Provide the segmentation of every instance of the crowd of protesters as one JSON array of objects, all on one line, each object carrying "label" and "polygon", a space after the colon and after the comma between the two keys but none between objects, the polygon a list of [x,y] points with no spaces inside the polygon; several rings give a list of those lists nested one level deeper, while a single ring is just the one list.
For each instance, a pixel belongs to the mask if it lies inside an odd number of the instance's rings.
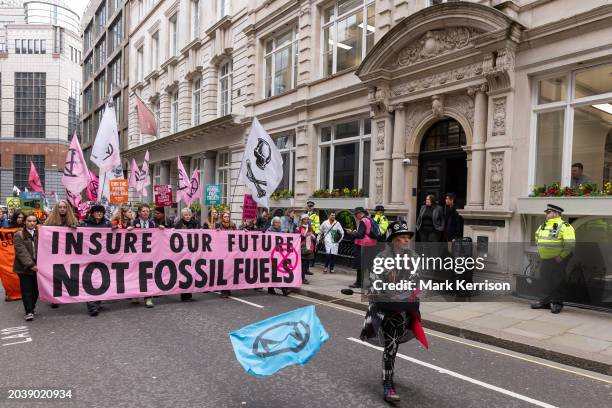
[{"label": "crowd of protesters", "polygon": [[[2,210],[0,214],[0,228],[19,228],[14,240],[15,252],[14,270],[19,276],[27,322],[34,318],[36,302],[38,298],[36,278],[36,250],[38,242],[38,225],[78,228],[100,228],[119,229],[128,231],[137,228],[154,228],[236,230],[299,234],[302,263],[302,284],[309,284],[306,275],[312,275],[310,268],[317,252],[324,252],[325,258],[324,274],[333,273],[340,243],[346,237],[353,237],[357,245],[365,238],[367,240],[368,231],[363,220],[368,211],[358,208],[354,213],[359,226],[356,230],[346,230],[336,219],[336,213],[332,211],[327,213],[327,218],[321,223],[313,202],[309,201],[303,212],[295,209],[276,210],[273,217],[268,210],[264,209],[256,220],[244,220],[239,227],[233,222],[229,211],[220,211],[213,207],[205,219],[199,220],[198,214],[187,208],[182,209],[179,216],[172,219],[166,217],[165,207],[156,207],[152,209],[146,203],[134,208],[127,206],[119,206],[109,220],[105,207],[98,204],[91,206],[87,214],[80,220],[74,207],[65,200],[61,200],[50,210],[40,213],[22,211],[18,209]],[[87,312],[92,316],[96,316],[100,313],[101,301],[86,302]],[[154,298],[145,296],[144,303],[147,308],[154,308]],[[193,301],[192,293],[180,294],[180,300],[184,302]],[[222,290],[220,296],[225,298],[231,295],[230,290]],[[283,296],[289,294],[288,288],[281,288]],[[384,217],[376,221],[381,225],[387,222]],[[268,288],[268,293],[277,294],[274,288]],[[139,299],[131,299],[132,304],[140,304]],[[52,303],[51,307],[55,308],[59,306]],[[359,258],[357,250],[354,255]]]}]

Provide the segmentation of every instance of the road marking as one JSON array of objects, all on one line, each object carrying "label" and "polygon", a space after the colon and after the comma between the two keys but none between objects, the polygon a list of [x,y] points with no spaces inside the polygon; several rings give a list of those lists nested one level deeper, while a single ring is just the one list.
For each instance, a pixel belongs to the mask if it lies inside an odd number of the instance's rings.
[{"label": "road marking", "polygon": [[[442,374],[446,374],[451,376],[500,393],[544,408],[557,408],[556,406],[537,400],[491,384],[487,383],[435,365],[398,353],[397,352],[397,357],[411,362],[437,371]],[[347,339],[356,343],[361,344],[383,352],[383,348],[372,345],[355,338],[349,337]]]},{"label": "road marking", "polygon": [[[575,371],[578,369],[571,369],[559,364],[555,363],[541,361],[534,358],[530,358],[511,351],[505,351],[477,344],[463,340],[460,340],[450,335],[442,335],[441,333],[430,330],[425,330],[426,334],[471,347],[491,352],[531,363],[554,369],[579,376],[606,383],[607,384],[612,384],[612,380],[588,373],[588,371]],[[352,313],[363,317],[366,312],[361,312],[327,302],[320,301],[299,295],[292,294],[290,297],[318,304]]]},{"label": "road marking", "polygon": [[0,330],[0,340],[11,340],[20,339],[20,341],[14,341],[7,343],[2,343],[2,346],[6,346],[31,342],[32,338],[29,333],[29,330],[27,326],[19,326],[15,327],[7,328]]},{"label": "road marking", "polygon": [[260,308],[264,308],[264,306],[239,298],[233,296],[229,296],[229,298],[234,300],[237,301],[250,305],[254,307]]}]

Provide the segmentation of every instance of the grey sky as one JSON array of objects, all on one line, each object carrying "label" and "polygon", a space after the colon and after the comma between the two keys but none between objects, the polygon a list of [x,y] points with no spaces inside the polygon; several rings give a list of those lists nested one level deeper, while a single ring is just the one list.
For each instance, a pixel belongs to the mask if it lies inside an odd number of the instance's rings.
[{"label": "grey sky", "polygon": [[88,0],[63,0],[64,3],[68,5],[71,9],[79,15],[81,18],[86,7],[89,2]]}]

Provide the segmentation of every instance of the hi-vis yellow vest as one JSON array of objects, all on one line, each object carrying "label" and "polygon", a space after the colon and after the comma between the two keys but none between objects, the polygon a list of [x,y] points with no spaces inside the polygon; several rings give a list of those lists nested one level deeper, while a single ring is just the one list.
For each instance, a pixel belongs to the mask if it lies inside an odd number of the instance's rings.
[{"label": "hi-vis yellow vest", "polygon": [[318,234],[320,225],[320,220],[319,216],[316,211],[313,211],[313,212],[309,214],[309,219],[311,220],[311,224],[313,228],[315,234]]},{"label": "hi-vis yellow vest", "polygon": [[538,248],[538,252],[541,259],[551,259],[559,256],[563,258],[567,257],[575,248],[575,232],[573,227],[568,223],[563,221],[561,217],[558,217],[549,219],[536,230],[535,238]]}]

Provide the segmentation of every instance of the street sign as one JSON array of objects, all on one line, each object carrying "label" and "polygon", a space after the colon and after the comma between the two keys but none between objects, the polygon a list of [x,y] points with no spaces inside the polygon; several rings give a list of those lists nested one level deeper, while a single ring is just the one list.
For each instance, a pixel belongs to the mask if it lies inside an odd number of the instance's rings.
[{"label": "street sign", "polygon": [[172,194],[171,185],[154,185],[155,205],[163,207],[172,205]]},{"label": "street sign", "polygon": [[129,199],[128,194],[128,179],[112,179],[109,184],[110,200],[109,200],[111,204],[127,204]]},{"label": "street sign", "polygon": [[207,184],[206,187],[206,205],[217,205],[221,204],[221,185],[219,184]]}]

